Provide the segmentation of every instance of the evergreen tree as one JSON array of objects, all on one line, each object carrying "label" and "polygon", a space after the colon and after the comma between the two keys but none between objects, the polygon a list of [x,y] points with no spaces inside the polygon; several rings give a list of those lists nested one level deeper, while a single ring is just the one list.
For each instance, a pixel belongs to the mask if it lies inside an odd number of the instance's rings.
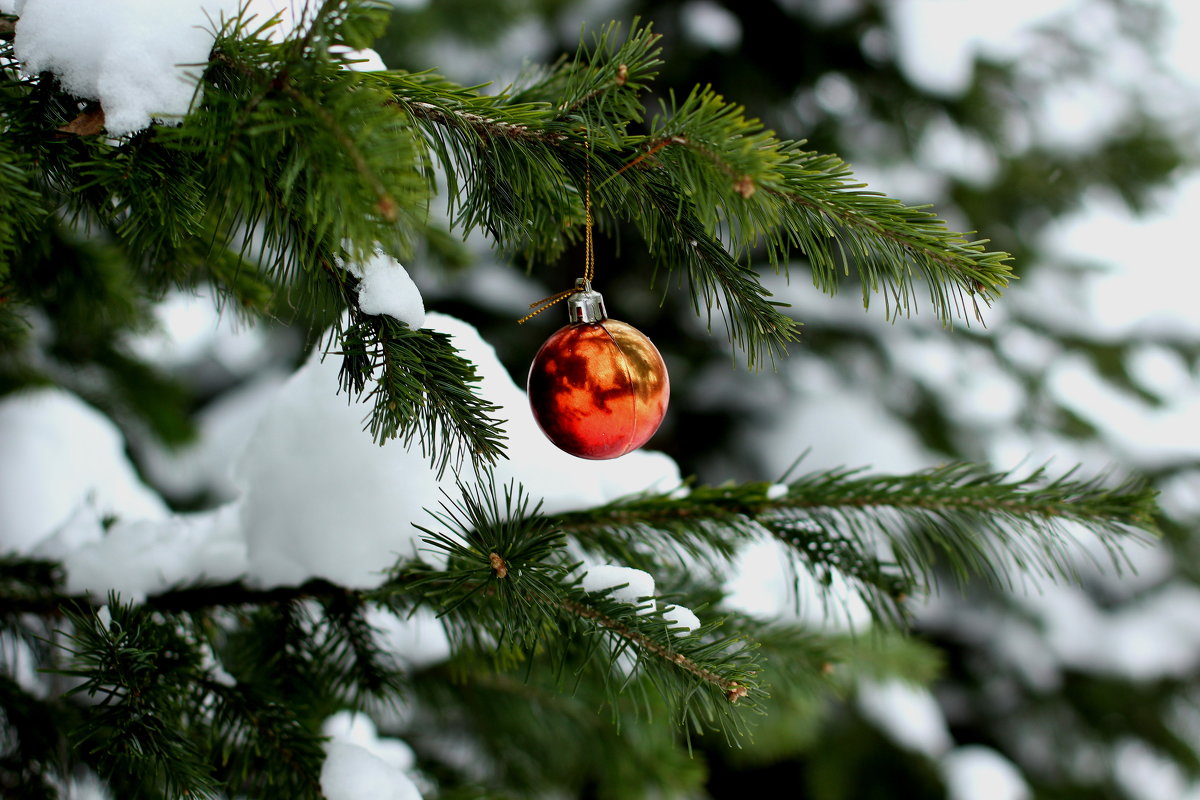
[{"label": "evergreen tree", "polygon": [[[415,774],[426,797],[571,795],[613,797],[698,794],[734,740],[760,761],[804,753],[827,700],[863,679],[933,680],[939,651],[905,632],[914,602],[939,584],[1010,586],[1028,576],[1070,581],[1081,567],[1074,540],[1081,529],[1121,567],[1125,542],[1155,528],[1152,492],[1140,485],[955,464],[899,476],[798,466],[781,480],[665,486],[659,461],[626,457],[660,482],[619,498],[600,485],[631,486],[584,463],[555,480],[585,487],[565,501],[537,471],[486,350],[460,322],[430,321],[394,301],[414,299],[393,259],[452,275],[481,236],[553,292],[583,273],[586,220],[594,216],[600,243],[596,279],[618,317],[630,310],[667,353],[679,406],[713,354],[728,363],[730,348],[674,315],[681,306],[722,331],[752,370],[739,381],[767,381],[799,327],[773,300],[756,265],[804,276],[831,295],[851,279],[891,316],[907,314],[921,296],[940,320],[984,316],[1010,280],[1009,260],[928,213],[862,188],[841,160],[777,137],[710,88],[660,83],[660,43],[649,26],[609,27],[587,35],[575,54],[490,94],[420,70],[355,71],[349,54],[378,40],[389,14],[378,4],[326,2],[287,33],[248,15],[219,21],[190,112],[174,124],[122,130],[106,97],[77,98],[58,64],[33,77],[22,72],[22,22],[4,25],[0,330],[9,421],[35,387],[63,387],[115,419],[131,442],[188,440],[194,408],[229,388],[236,375],[187,384],[140,358],[128,344],[168,290],[210,291],[228,314],[301,333],[292,358],[315,346],[335,373],[309,362],[303,380],[350,408],[359,438],[380,444],[348,478],[311,472],[332,485],[368,488],[324,517],[287,469],[292,451],[341,462],[335,432],[286,449],[259,429],[243,477],[279,473],[274,495],[297,508],[229,506],[143,522],[106,515],[101,501],[37,534],[6,530],[4,572],[3,786],[26,796],[51,796],[92,769],[117,796],[340,796],[378,775],[398,797],[404,774],[365,754],[384,750],[361,717],[347,733],[343,711],[363,711],[415,749]],[[877,626],[856,636],[789,619],[763,619],[723,605],[733,558],[745,543],[765,538],[782,543],[797,579],[863,598]],[[387,520],[386,560],[305,563],[305,553],[329,553],[382,491],[370,467],[381,464],[426,511]],[[827,729],[851,753],[809,780],[813,797],[866,796],[847,770],[870,762],[875,743],[840,719]],[[433,611],[453,641],[452,657],[415,665],[388,647],[384,630]],[[701,415],[682,413],[657,439],[687,466],[696,462]],[[252,542],[242,574],[224,575],[209,546],[230,536]],[[503,356],[531,352],[553,326],[493,340]],[[177,569],[162,556],[187,547],[211,560]],[[941,785],[935,772],[906,767],[909,787]],[[205,510],[219,497],[175,497],[177,511]],[[319,547],[299,527],[306,515],[325,525]],[[125,555],[107,586],[95,565]],[[457,12],[468,27],[494,23]],[[141,542],[152,569],[136,561]],[[423,549],[402,551],[413,534]]]}]

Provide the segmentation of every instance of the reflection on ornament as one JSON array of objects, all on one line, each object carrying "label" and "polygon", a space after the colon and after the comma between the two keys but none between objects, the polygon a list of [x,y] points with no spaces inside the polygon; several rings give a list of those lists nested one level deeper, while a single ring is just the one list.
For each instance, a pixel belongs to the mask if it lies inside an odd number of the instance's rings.
[{"label": "reflection on ornament", "polygon": [[666,412],[669,396],[669,380],[663,359],[651,341],[634,327],[605,316],[602,296],[588,288],[567,300],[572,323],[555,332],[540,348],[531,366],[526,387],[536,422],[553,444],[570,454],[587,459],[613,459],[641,447],[656,432]]}]

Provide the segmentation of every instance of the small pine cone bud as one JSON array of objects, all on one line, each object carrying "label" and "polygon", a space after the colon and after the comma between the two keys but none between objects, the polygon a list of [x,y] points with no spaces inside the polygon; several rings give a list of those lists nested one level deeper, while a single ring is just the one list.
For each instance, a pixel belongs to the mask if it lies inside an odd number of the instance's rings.
[{"label": "small pine cone bud", "polygon": [[508,573],[508,569],[506,563],[503,558],[493,551],[489,556],[489,560],[492,568],[497,578],[502,579],[506,577]]},{"label": "small pine cone bud", "polygon": [[734,183],[734,190],[745,199],[749,199],[756,191],[756,186],[751,175],[744,175]]}]

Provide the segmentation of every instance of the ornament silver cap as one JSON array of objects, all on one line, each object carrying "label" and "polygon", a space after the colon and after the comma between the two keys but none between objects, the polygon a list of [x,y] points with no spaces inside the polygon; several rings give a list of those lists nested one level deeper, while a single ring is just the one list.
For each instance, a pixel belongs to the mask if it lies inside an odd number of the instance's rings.
[{"label": "ornament silver cap", "polygon": [[576,282],[576,288],[581,290],[567,297],[567,306],[569,317],[571,323],[595,323],[607,318],[606,311],[602,294],[593,290],[589,281],[579,278]]}]

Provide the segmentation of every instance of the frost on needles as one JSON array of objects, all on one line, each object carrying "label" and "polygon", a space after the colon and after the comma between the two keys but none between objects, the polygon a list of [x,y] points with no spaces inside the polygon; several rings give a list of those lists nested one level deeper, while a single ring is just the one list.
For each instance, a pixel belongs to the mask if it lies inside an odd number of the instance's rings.
[{"label": "frost on needles", "polygon": [[[937,657],[902,634],[906,606],[948,576],[1010,584],[1026,574],[1062,579],[1073,575],[1072,536],[1097,537],[1119,562],[1125,541],[1153,528],[1152,496],[1136,484],[1001,474],[962,464],[898,477],[832,469],[779,481],[706,487],[684,481],[668,455],[640,451],[615,462],[579,462],[548,445],[527,416],[525,396],[472,325],[431,310],[401,264],[443,235],[437,202],[454,236],[485,235],[500,254],[542,267],[580,239],[585,175],[589,175],[600,229],[631,228],[657,260],[662,291],[685,291],[705,321],[715,312],[752,367],[783,356],[799,327],[762,286],[751,255],[780,271],[802,254],[818,287],[834,293],[844,272],[858,273],[865,304],[881,295],[889,313],[908,313],[922,291],[939,317],[973,316],[997,297],[1010,276],[1006,256],[856,182],[842,161],[777,137],[709,88],[678,93],[648,112],[660,51],[649,26],[607,27],[569,57],[514,86],[484,93],[425,72],[350,69],[386,24],[385,4],[327,1],[283,9],[185,3],[190,18],[141,2],[114,3],[101,25],[92,4],[59,0],[6,3],[0,25],[0,338],[0,475],[0,634],[8,666],[0,692],[7,727],[0,782],[48,797],[97,784],[116,796],[451,797],[473,785],[523,791],[520,743],[539,743],[541,781],[567,787],[571,770],[593,758],[616,764],[631,735],[657,753],[662,774],[688,774],[685,739],[715,730],[745,735],[770,693],[834,693],[862,674],[929,680]],[[125,432],[185,443],[189,425],[170,400],[181,390],[128,347],[155,300],[171,288],[212,293],[227,324],[291,323],[306,332],[309,353],[286,379],[267,387],[215,457],[237,495],[207,508],[174,509],[141,481]],[[738,551],[761,540],[777,544],[796,583],[840,589],[869,608],[876,636],[858,636],[809,620],[756,617],[728,592]],[[417,757],[389,731],[419,736]]]}]

